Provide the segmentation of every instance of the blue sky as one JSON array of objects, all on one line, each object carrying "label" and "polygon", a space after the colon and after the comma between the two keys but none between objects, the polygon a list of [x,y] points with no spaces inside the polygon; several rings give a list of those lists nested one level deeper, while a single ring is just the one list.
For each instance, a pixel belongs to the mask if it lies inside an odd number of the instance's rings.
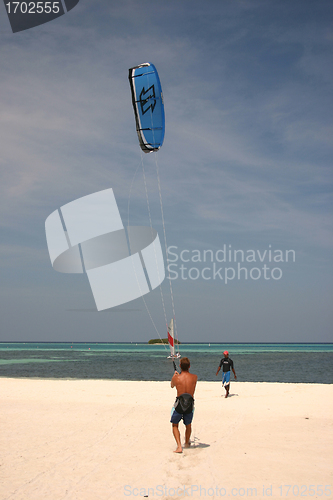
[{"label": "blue sky", "polygon": [[[158,68],[165,101],[166,127],[165,143],[157,155],[144,155],[144,161],[153,225],[163,239],[156,175],[156,161],[159,166],[168,245],[191,254],[196,250],[239,249],[295,251],[295,262],[274,263],[282,272],[281,279],[235,279],[226,283],[220,279],[177,279],[172,281],[179,339],[183,341],[275,342],[332,341],[332,42],[332,3],[328,1],[200,1],[192,0],[156,2],[150,0],[114,2],[81,0],[72,11],[50,23],[13,35],[4,8],[0,6],[0,135],[1,139],[0,166],[0,309],[0,340],[107,341],[144,341],[157,336],[141,298],[113,310],[97,313],[86,276],[55,273],[50,263],[45,238],[44,223],[49,214],[64,204],[91,193],[112,187],[124,222],[128,216],[129,195],[131,225],[150,225],[141,170],[132,179],[141,159],[136,133],[128,79],[128,68],[149,60]],[[161,336],[165,335],[165,322],[159,289],[144,298]],[[173,315],[167,280],[162,287],[168,316]],[[192,262],[182,264],[202,271],[206,263]],[[210,262],[208,274],[213,277],[213,264],[226,268],[226,263]],[[246,263],[248,272],[264,263]]]}]

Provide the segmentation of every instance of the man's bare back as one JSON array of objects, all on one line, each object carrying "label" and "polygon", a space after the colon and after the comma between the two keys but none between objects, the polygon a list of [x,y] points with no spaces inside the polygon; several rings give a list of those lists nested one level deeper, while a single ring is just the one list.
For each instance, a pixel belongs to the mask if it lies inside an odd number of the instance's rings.
[{"label": "man's bare back", "polygon": [[176,387],[177,391],[177,397],[185,393],[190,394],[193,398],[195,390],[197,381],[197,375],[189,373],[188,371],[182,371],[180,374],[176,371],[171,381],[171,388]]},{"label": "man's bare back", "polygon": [[171,386],[172,388],[176,387],[177,391],[177,399],[186,394],[192,396],[192,401],[188,401],[191,409],[190,412],[184,411],[183,414],[177,412],[178,405],[174,407],[173,413],[171,417],[172,428],[173,434],[177,444],[176,453],[182,453],[182,449],[178,425],[181,418],[182,418],[186,427],[185,438],[185,447],[190,447],[191,424],[193,416],[193,406],[194,400],[193,398],[197,381],[197,375],[189,373],[190,362],[188,358],[185,357],[180,360],[181,373],[175,372],[171,380]]}]

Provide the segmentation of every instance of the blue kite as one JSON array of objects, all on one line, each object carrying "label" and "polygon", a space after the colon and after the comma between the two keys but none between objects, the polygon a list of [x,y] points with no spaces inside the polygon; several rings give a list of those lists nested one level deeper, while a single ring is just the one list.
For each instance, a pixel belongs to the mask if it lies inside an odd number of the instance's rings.
[{"label": "blue kite", "polygon": [[146,153],[154,152],[159,150],[163,143],[165,130],[165,121],[163,97],[160,80],[155,66],[148,62],[129,69],[129,79],[131,88],[133,105],[136,123],[136,128],[141,149]]}]

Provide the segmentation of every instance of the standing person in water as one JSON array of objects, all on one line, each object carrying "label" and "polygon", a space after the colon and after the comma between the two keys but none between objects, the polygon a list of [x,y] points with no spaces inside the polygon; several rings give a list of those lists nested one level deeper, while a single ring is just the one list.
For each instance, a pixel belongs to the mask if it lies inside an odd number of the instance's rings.
[{"label": "standing person in water", "polygon": [[171,380],[171,388],[176,387],[177,391],[177,396],[171,416],[172,429],[175,440],[176,440],[177,446],[175,453],[182,453],[182,449],[179,430],[178,426],[181,419],[182,419],[186,427],[185,436],[185,447],[189,447],[190,445],[191,425],[193,417],[194,405],[194,397],[193,399],[197,381],[197,375],[189,373],[190,363],[189,359],[186,357],[180,358],[181,373],[175,372]]},{"label": "standing person in water", "polygon": [[223,372],[222,383],[225,388],[226,391],[225,398],[227,398],[229,394],[230,386],[230,368],[232,369],[234,376],[235,380],[237,380],[237,377],[234,368],[233,361],[229,358],[229,354],[228,351],[224,351],[223,356],[224,354],[224,358],[221,359],[219,366],[217,370],[216,375],[217,376],[222,367],[223,368]]}]

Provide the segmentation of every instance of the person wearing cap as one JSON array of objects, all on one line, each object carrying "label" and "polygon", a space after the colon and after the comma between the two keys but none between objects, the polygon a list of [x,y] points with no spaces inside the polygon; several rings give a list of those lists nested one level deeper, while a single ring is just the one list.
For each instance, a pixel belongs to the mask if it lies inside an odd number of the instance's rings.
[{"label": "person wearing cap", "polygon": [[222,385],[224,386],[226,391],[225,398],[227,398],[229,394],[230,386],[230,369],[232,369],[234,376],[235,380],[237,380],[237,378],[233,365],[233,361],[229,358],[229,354],[228,351],[224,351],[223,356],[224,354],[224,358],[221,359],[219,366],[217,370],[216,375],[217,376],[221,369],[222,366],[223,370]]}]

